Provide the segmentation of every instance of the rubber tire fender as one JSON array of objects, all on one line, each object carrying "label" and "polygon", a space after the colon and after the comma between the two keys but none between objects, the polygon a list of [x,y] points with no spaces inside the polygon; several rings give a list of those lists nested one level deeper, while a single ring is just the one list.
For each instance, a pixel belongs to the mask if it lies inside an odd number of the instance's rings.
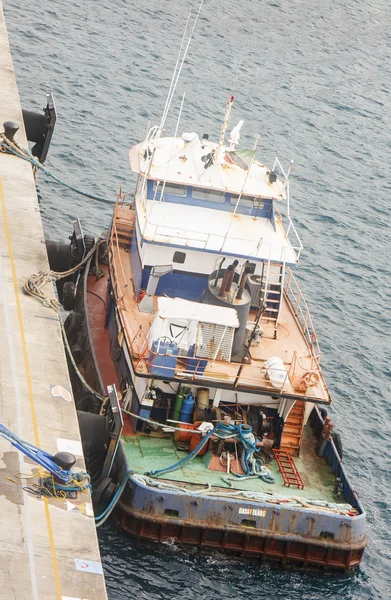
[{"label": "rubber tire fender", "polygon": [[86,234],[84,237],[84,241],[86,254],[94,247],[95,243],[95,239],[93,236]]},{"label": "rubber tire fender", "polygon": [[107,508],[114,496],[117,489],[117,487],[111,477],[105,477],[99,484],[94,492],[92,496],[93,502],[95,508],[99,506]]},{"label": "rubber tire fender", "polygon": [[80,330],[82,324],[83,318],[82,314],[76,311],[72,311],[74,312],[69,313],[64,323],[65,332],[67,336],[69,343],[73,343],[76,339],[76,335]]},{"label": "rubber tire fender", "polygon": [[332,439],[334,443],[336,449],[338,453],[341,460],[343,459],[343,453],[342,440],[340,434],[336,432],[332,432]]},{"label": "rubber tire fender", "polygon": [[319,410],[321,417],[323,420],[324,421],[328,415],[327,410],[325,408],[321,407],[320,406]]},{"label": "rubber tire fender", "polygon": [[74,359],[77,365],[81,364],[83,361],[85,357],[85,353],[83,349],[80,345],[76,344],[71,347],[71,352]]},{"label": "rubber tire fender", "polygon": [[68,281],[63,284],[62,301],[62,305],[66,311],[71,311],[74,309],[75,301],[75,285],[72,281]]},{"label": "rubber tire fender", "polygon": [[93,486],[99,479],[106,455],[108,446],[110,441],[111,425],[108,418],[104,416],[77,410],[77,414],[85,461],[87,469],[91,477]]},{"label": "rubber tire fender", "polygon": [[63,272],[68,270],[71,266],[71,259],[70,246],[68,242],[68,244],[57,242],[50,240],[46,240],[46,247],[50,268],[55,271],[59,272]]}]

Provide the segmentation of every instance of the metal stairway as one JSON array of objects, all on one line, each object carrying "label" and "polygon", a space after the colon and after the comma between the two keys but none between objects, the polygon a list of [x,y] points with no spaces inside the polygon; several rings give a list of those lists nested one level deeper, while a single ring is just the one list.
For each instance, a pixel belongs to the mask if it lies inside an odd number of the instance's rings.
[{"label": "metal stairway", "polygon": [[281,450],[293,455],[298,455],[302,439],[304,423],[305,402],[301,400],[297,400],[292,407],[284,424],[280,447]]},{"label": "metal stairway", "polygon": [[[261,321],[265,326],[266,331],[265,332],[264,337],[270,337],[276,340],[277,334],[277,329],[283,291],[283,284],[285,268],[285,263],[263,263],[261,293],[261,298],[263,298],[266,304],[266,307],[262,314]],[[270,327],[267,326],[271,324],[273,325],[271,337],[270,334]]]}]

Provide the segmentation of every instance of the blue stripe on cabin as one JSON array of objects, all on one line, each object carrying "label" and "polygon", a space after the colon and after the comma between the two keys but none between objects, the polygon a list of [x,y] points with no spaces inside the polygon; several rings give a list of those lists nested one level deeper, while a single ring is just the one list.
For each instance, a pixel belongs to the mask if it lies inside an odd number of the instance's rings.
[{"label": "blue stripe on cabin", "polygon": [[[198,189],[191,186],[187,186],[187,195],[185,196],[164,193],[164,202],[196,206],[228,212],[233,212],[235,208],[235,204],[231,204],[231,193],[225,193],[225,202],[214,202],[206,200],[197,199],[196,194]],[[271,220],[270,215],[274,218],[273,203],[272,199],[261,199],[264,204],[262,208],[250,207],[244,206],[239,203],[236,213],[246,215],[267,218]],[[155,196],[155,201],[160,201],[160,192],[155,193],[153,188],[154,180],[148,180],[147,185],[147,199],[152,201]],[[272,222],[274,229],[276,224]]]}]

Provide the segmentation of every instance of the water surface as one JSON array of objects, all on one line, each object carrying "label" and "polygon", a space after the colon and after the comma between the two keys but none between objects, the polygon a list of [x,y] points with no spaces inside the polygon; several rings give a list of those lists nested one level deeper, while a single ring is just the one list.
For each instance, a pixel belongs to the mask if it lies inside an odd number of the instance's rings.
[{"label": "water surface", "polygon": [[[344,462],[368,514],[369,544],[361,567],[353,576],[318,576],[251,563],[223,555],[186,552],[178,545],[141,545],[120,536],[110,524],[99,534],[110,600],[198,598],[275,598],[287,600],[338,599],[385,599],[391,597],[390,540],[390,426],[391,406],[390,383],[390,180],[390,8],[387,0],[283,0],[277,1],[245,0],[229,3],[206,1],[167,124],[168,133],[174,130],[183,91],[187,95],[179,130],[205,132],[217,138],[228,95],[236,96],[231,122],[244,118],[241,147],[252,143],[254,132],[261,135],[258,157],[270,164],[277,153],[284,165],[294,159],[291,181],[292,213],[305,247],[298,273],[322,343],[322,363],[334,402],[330,411],[344,441]],[[128,166],[128,148],[144,137],[148,116],[154,124],[159,121],[189,6],[188,2],[109,0],[75,2],[24,0],[23,4],[5,0],[5,10],[20,94],[25,108],[40,109],[47,89],[54,91],[59,117],[47,165],[55,174],[79,187],[114,199],[119,185],[130,191],[135,183]],[[88,232],[96,235],[109,225],[111,208],[61,189],[41,176],[39,183],[45,229],[49,237],[65,239],[70,231],[70,219],[80,216]]]}]

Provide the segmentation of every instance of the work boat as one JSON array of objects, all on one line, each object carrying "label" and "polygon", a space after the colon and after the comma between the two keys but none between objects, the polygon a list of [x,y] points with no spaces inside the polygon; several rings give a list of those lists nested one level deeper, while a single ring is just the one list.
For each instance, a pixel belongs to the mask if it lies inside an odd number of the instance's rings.
[{"label": "work boat", "polygon": [[[306,301],[293,274],[303,247],[291,218],[288,174],[277,159],[271,169],[255,158],[256,151],[239,148],[241,122],[227,133],[233,98],[229,99],[218,142],[193,132],[164,138],[160,127],[152,127],[144,141],[130,149],[130,168],[139,176],[133,197],[119,193],[109,233],[96,244],[86,236],[87,264],[79,274],[73,309],[65,323],[74,369],[73,382],[87,462],[95,487],[95,506],[111,512],[118,527],[132,535],[157,541],[169,540],[262,558],[346,571],[358,565],[367,542],[364,511],[348,479],[342,461],[342,444],[325,409],[332,401],[321,370],[318,340]],[[63,292],[69,307],[69,284]],[[82,238],[78,225],[73,238]]]}]

